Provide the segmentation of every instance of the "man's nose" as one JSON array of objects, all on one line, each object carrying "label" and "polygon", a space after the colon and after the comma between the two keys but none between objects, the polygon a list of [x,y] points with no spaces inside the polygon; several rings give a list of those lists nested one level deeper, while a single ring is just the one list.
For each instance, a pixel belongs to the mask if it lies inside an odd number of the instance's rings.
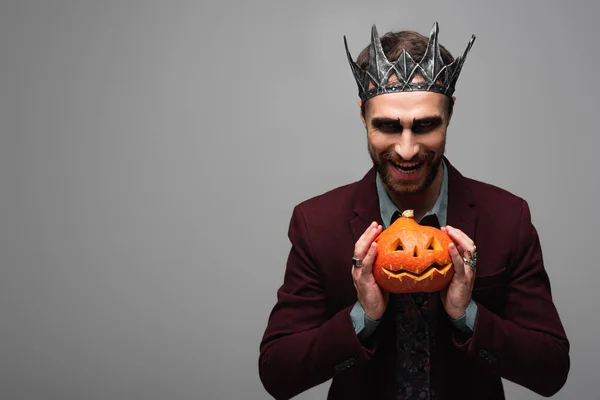
[{"label": "man's nose", "polygon": [[419,151],[419,147],[418,143],[414,139],[413,135],[409,131],[404,131],[398,141],[394,147],[395,152],[404,160],[407,161],[411,160],[417,155]]}]

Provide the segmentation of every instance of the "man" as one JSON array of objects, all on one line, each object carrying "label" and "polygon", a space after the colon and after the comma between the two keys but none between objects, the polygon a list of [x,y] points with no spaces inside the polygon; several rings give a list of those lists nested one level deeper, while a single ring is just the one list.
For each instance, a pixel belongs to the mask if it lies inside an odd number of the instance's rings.
[{"label": "man", "polygon": [[[429,38],[412,31],[385,34],[381,39],[373,26],[371,44],[353,61],[346,45],[347,56],[359,89],[361,117],[366,130],[373,166],[360,181],[342,186],[295,206],[288,231],[291,245],[284,279],[260,346],[259,373],[266,390],[276,399],[288,399],[331,379],[328,399],[505,399],[501,378],[508,379],[543,396],[552,396],[564,386],[570,367],[569,344],[553,301],[539,241],[526,201],[500,188],[462,176],[444,155],[447,131],[453,111],[455,85],[474,37],[461,57],[454,58],[438,41],[438,27],[435,23]],[[436,293],[389,294],[379,287],[371,271],[378,249],[373,240],[406,209],[413,210],[415,221],[440,228],[453,240],[449,247],[455,272],[447,287]]]}]

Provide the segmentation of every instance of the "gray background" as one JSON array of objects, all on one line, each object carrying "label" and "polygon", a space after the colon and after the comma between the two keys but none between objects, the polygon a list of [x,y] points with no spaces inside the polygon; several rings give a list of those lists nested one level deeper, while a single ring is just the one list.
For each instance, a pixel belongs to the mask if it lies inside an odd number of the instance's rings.
[{"label": "gray background", "polygon": [[[458,101],[449,133],[447,155],[463,174],[501,186],[527,199],[540,234],[555,299],[572,344],[572,368],[568,382],[556,399],[599,399],[598,278],[599,179],[595,159],[600,143],[597,130],[599,99],[597,20],[600,10],[597,1],[322,1],[147,1],[3,0],[0,5],[0,317],[0,399],[268,399],[257,375],[258,346],[283,275],[289,245],[286,235],[292,208],[299,201],[360,178],[370,165],[358,112],[356,87],[345,58],[342,36],[347,35],[353,56],[368,43],[372,22],[383,32],[407,28],[427,33],[436,19],[440,24],[441,41],[455,56],[462,53],[472,32],[478,36],[457,86]],[[509,399],[535,399],[539,396],[507,382]],[[324,399],[327,383],[302,394],[298,399]]]}]

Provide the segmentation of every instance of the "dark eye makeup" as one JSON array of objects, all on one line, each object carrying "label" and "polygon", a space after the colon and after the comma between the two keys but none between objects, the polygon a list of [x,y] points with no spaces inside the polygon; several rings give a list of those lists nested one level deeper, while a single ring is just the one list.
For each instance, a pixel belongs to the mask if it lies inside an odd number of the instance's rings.
[{"label": "dark eye makeup", "polygon": [[[417,134],[429,132],[439,127],[443,122],[441,118],[437,116],[432,116],[413,120],[412,129],[413,133]],[[377,130],[387,133],[402,133],[403,128],[399,120],[385,117],[376,117],[371,122],[372,126]]]}]

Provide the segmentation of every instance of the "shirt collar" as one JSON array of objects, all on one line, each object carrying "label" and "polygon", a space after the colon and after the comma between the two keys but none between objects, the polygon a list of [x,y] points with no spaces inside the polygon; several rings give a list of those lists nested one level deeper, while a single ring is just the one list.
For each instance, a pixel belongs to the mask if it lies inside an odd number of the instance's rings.
[{"label": "shirt collar", "polygon": [[[423,218],[429,215],[435,215],[437,218],[439,223],[442,227],[446,225],[447,221],[448,184],[448,174],[445,162],[442,159],[443,171],[443,175],[442,182],[439,194],[434,205],[423,217]],[[388,227],[395,211],[401,212],[404,210],[399,210],[392,201],[384,187],[380,176],[377,172],[376,177],[376,186],[379,200],[380,214],[384,225],[384,229]]]}]

